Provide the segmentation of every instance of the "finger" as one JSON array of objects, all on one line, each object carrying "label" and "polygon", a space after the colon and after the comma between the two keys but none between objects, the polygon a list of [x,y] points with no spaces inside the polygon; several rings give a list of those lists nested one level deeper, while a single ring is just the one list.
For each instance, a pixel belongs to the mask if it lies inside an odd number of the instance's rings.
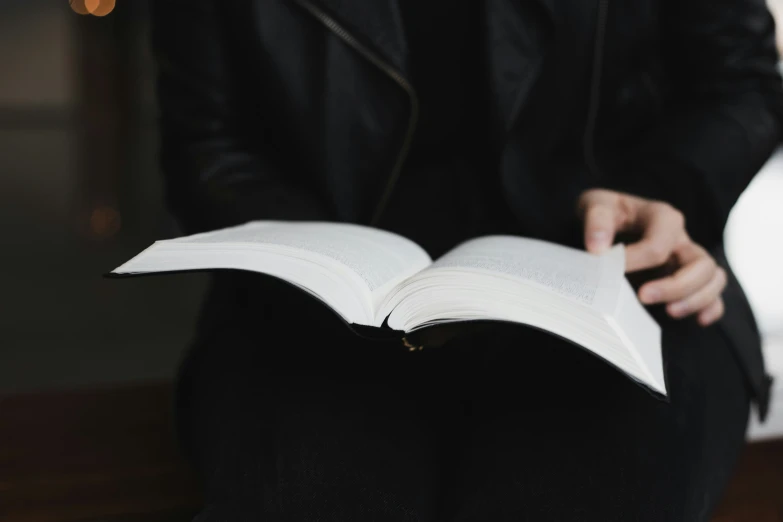
[{"label": "finger", "polygon": [[593,189],[584,192],[579,198],[579,210],[584,221],[585,246],[588,251],[594,253],[601,253],[610,247],[613,243],[620,216],[618,215],[620,195],[615,192],[602,189]]},{"label": "finger", "polygon": [[667,311],[672,317],[679,318],[704,310],[719,298],[725,287],[726,283],[726,272],[721,268],[716,270],[712,279],[703,287],[693,294],[686,298],[667,305]]},{"label": "finger", "polygon": [[673,253],[680,266],[683,266],[703,257],[711,257],[709,253],[701,246],[697,243],[693,242],[688,235],[687,231],[683,231],[680,242],[676,245]]},{"label": "finger", "polygon": [[640,300],[646,304],[677,301],[682,300],[695,293],[710,282],[718,268],[713,258],[705,254],[703,257],[699,257],[681,268],[670,276],[649,282],[642,286],[639,292]]},{"label": "finger", "polygon": [[588,251],[592,253],[601,253],[610,248],[614,240],[617,219],[615,210],[609,203],[596,203],[587,207],[585,214],[585,246]]},{"label": "finger", "polygon": [[718,320],[723,316],[725,309],[724,300],[721,298],[712,303],[712,304],[700,312],[698,316],[698,323],[702,326],[708,326]]},{"label": "finger", "polygon": [[681,213],[664,203],[649,203],[645,211],[640,213],[637,224],[644,232],[641,240],[628,246],[626,250],[626,271],[631,272],[653,268],[664,264],[671,258],[676,246],[685,238],[684,220]]}]

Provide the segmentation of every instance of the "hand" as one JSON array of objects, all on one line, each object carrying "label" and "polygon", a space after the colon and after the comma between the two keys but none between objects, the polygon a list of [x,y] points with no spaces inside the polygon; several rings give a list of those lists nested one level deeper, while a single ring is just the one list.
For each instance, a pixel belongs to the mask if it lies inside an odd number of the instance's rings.
[{"label": "hand", "polygon": [[634,272],[674,264],[676,271],[671,275],[645,283],[639,290],[639,299],[646,304],[666,303],[667,313],[676,319],[696,314],[699,324],[706,326],[720,319],[724,312],[724,305],[721,295],[726,285],[727,275],[704,248],[692,241],[686,232],[684,216],[681,212],[664,202],[648,200],[614,191],[596,189],[585,191],[579,199],[579,208],[585,224],[585,244],[589,252],[600,253],[611,247],[618,232],[639,233],[642,238],[626,247],[626,272]]}]

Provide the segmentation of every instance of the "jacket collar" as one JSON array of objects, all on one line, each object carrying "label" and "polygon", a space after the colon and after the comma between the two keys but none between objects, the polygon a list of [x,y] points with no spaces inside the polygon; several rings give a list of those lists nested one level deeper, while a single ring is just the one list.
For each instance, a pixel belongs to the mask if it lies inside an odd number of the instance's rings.
[{"label": "jacket collar", "polygon": [[318,11],[331,18],[343,29],[386,63],[405,75],[408,71],[407,46],[401,13],[397,0],[294,0],[298,3],[306,7],[310,6],[314,14]]},{"label": "jacket collar", "polygon": [[[319,11],[330,18],[380,58],[404,75],[408,74],[408,49],[402,17],[398,0],[294,0],[306,7],[310,5],[312,13]],[[524,66],[540,60],[547,37],[553,27],[555,0],[485,0],[486,6],[488,34],[490,38],[487,42],[488,52],[492,55],[494,43],[505,39],[512,48],[512,54],[520,58],[519,67],[512,76],[527,75],[534,76],[533,72]],[[511,112],[507,115],[511,120],[515,118],[522,100],[516,99],[505,104]],[[525,94],[517,89],[508,87],[518,95]],[[411,1],[428,1],[424,0],[406,0]]]}]

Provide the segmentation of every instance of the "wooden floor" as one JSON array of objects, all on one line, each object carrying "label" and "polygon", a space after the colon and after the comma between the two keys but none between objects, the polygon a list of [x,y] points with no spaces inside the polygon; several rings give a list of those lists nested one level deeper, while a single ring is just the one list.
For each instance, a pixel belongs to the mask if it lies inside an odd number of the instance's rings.
[{"label": "wooden floor", "polygon": [[783,522],[783,439],[772,442],[755,443],[747,447],[741,460],[736,474],[712,522]]},{"label": "wooden floor", "polygon": [[198,491],[185,465],[178,457],[171,429],[170,388],[164,384],[91,392],[27,395],[0,399],[0,522],[185,522],[191,519],[198,504]]},{"label": "wooden floor", "polygon": [[[185,522],[191,519],[199,503],[198,489],[185,465],[178,456],[171,433],[170,388],[165,384],[110,390],[64,393],[47,393],[0,398],[0,522]],[[715,522],[783,522],[783,441],[749,446],[745,453],[736,477],[715,517]]]}]

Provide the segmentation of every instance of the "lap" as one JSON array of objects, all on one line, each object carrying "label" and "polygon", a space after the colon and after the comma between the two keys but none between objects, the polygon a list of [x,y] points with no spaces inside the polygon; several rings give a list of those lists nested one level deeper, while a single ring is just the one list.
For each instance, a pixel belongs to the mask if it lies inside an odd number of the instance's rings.
[{"label": "lap", "polygon": [[182,368],[179,389],[180,432],[205,480],[207,502],[213,507],[211,517],[250,519],[264,515],[264,520],[430,520],[437,494],[433,408],[414,383],[423,381],[402,346],[368,345],[333,318],[320,315],[314,324],[295,324],[278,315],[275,322],[253,322],[250,308],[204,329]]},{"label": "lap", "polygon": [[[730,348],[718,329],[702,329],[692,323],[668,324],[663,337],[671,401],[661,401],[598,359],[572,346],[535,332],[523,337],[533,345],[504,347],[502,340],[481,351],[489,359],[482,367],[472,410],[470,438],[460,474],[458,498],[464,499],[459,520],[481,520],[492,510],[494,520],[690,520],[703,520],[724,488],[743,443],[750,399]],[[530,348],[539,354],[529,355]]]},{"label": "lap", "polygon": [[[396,346],[370,344],[351,335],[342,323],[310,309],[321,317],[316,328],[268,323],[262,329],[242,314],[203,335],[188,364],[200,368],[182,381],[184,403],[190,403],[190,433],[208,424],[211,439],[200,435],[196,450],[213,470],[213,483],[231,484],[243,477],[250,484],[214,496],[243,503],[260,494],[253,484],[264,483],[265,510],[309,510],[338,513],[343,521],[358,516],[356,505],[375,511],[360,514],[367,520],[429,520],[437,505],[446,506],[458,520],[492,519],[577,520],[692,520],[715,503],[741,447],[748,410],[748,396],[728,346],[717,330],[679,324],[665,330],[665,347],[671,402],[659,401],[623,375],[580,349],[537,332],[503,329],[435,349],[409,353]],[[236,497],[247,488],[246,500]]]}]

